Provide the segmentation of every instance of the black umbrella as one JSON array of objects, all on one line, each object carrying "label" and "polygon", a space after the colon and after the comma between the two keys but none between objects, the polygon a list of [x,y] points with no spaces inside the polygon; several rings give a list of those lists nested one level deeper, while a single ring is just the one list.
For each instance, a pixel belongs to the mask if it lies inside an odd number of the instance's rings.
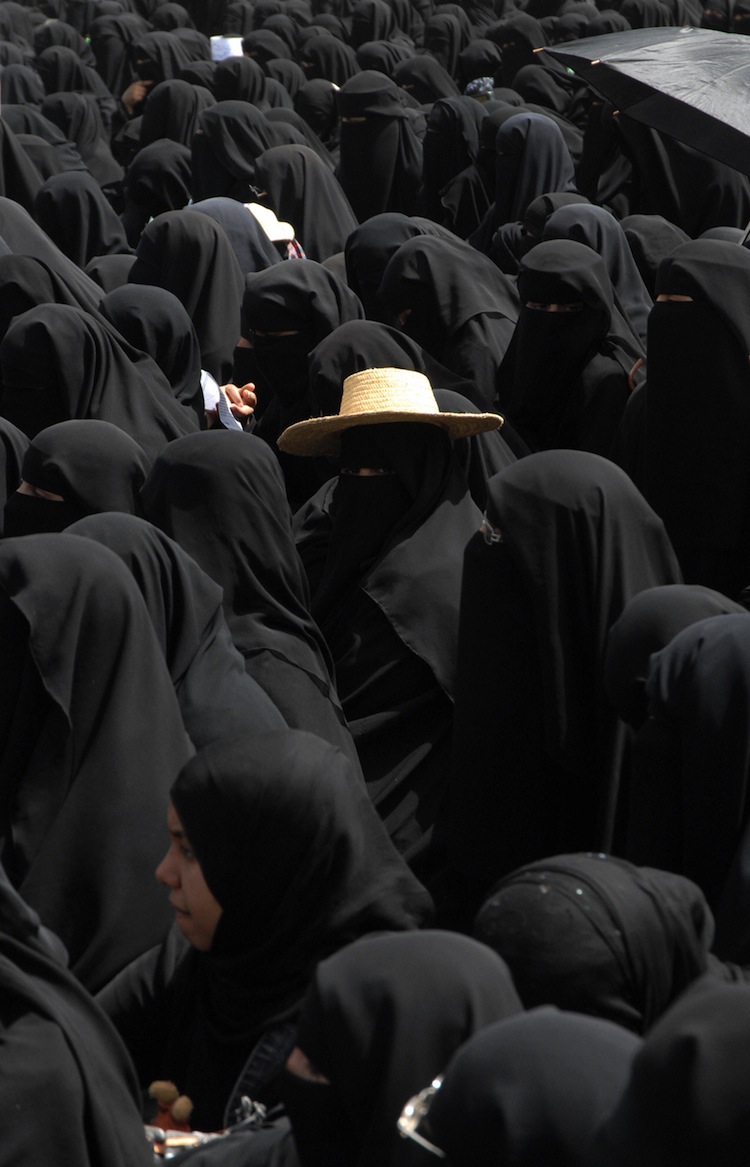
[{"label": "black umbrella", "polygon": [[595,37],[540,50],[556,58],[629,117],[672,137],[750,176],[750,37],[690,27],[642,29]]}]

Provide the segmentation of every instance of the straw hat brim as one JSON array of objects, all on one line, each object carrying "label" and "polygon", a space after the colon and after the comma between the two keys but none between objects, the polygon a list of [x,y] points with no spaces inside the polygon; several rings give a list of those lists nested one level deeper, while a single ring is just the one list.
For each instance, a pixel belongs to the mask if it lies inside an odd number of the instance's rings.
[{"label": "straw hat brim", "polygon": [[428,424],[443,429],[451,440],[470,436],[500,428],[505,420],[501,415],[492,413],[470,413],[391,411],[381,410],[314,418],[299,422],[287,428],[278,438],[278,446],[285,453],[302,456],[320,456],[337,457],[340,452],[340,434],[346,430],[359,426],[394,423],[411,423]]}]

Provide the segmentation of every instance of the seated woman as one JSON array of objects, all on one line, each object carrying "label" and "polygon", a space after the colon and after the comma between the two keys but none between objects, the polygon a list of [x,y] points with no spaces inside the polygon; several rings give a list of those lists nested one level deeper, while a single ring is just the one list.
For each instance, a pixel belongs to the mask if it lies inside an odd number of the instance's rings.
[{"label": "seated woman", "polygon": [[108,549],[66,533],[30,535],[3,541],[0,550],[0,776],[0,830],[4,867],[15,888],[68,948],[72,970],[89,990],[96,991],[136,957],[160,942],[169,928],[169,913],[153,885],[152,872],[161,847],[160,821],[172,781],[192,752],[167,668],[137,586],[121,562]]},{"label": "seated woman", "polygon": [[109,422],[86,419],[61,422],[38,433],[24,453],[21,469],[22,481],[15,492],[9,496],[4,508],[4,531],[6,536],[60,531],[87,515],[108,511],[118,511],[133,515],[141,512],[139,493],[148,473],[149,463],[140,445],[124,431]]},{"label": "seated woman", "polygon": [[598,1129],[612,1114],[627,1084],[633,1062],[641,1047],[637,1037],[606,1021],[545,1007],[491,1025],[465,1042],[428,1094],[429,1109],[415,1125],[406,1121],[409,1139],[429,1138],[435,1151],[454,1167],[494,1167],[498,1164],[511,1164],[515,1167],[585,1167]]},{"label": "seated woman", "polygon": [[631,391],[629,374],[645,352],[633,330],[616,306],[612,284],[603,260],[587,245],[567,239],[539,243],[521,260],[517,285],[522,305],[513,337],[497,376],[497,403],[532,449],[580,449],[608,457]]},{"label": "seated woman", "polygon": [[302,1167],[347,1163],[361,1167],[389,1167],[397,1161],[400,1141],[396,1124],[405,1101],[441,1072],[459,1046],[484,1027],[523,1012],[505,963],[489,949],[465,936],[439,931],[363,938],[319,964],[302,1006],[295,1048],[289,1057],[282,1087]]},{"label": "seated woman", "polygon": [[90,516],[73,524],[67,532],[94,540],[115,552],[130,570],[142,594],[174,685],[185,729],[196,749],[240,732],[259,733],[284,729],[287,723],[264,690],[245,670],[245,661],[232,642],[222,608],[222,590],[185,551],[153,525],[133,515],[108,513]]},{"label": "seated woman", "polygon": [[0,1103],[3,1113],[2,1167],[31,1163],[74,1163],[81,1167],[148,1167],[154,1161],[145,1139],[138,1108],[136,1082],[126,1051],[112,1026],[67,967],[67,954],[57,937],[40,925],[39,919],[12,888],[4,871],[0,868],[0,965],[2,1073],[0,1077]]},{"label": "seated woman", "polygon": [[662,523],[622,471],[601,456],[577,451],[557,449],[524,457],[491,479],[485,522],[466,546],[458,650],[458,687],[451,782],[438,829],[456,865],[481,898],[498,878],[524,863],[566,851],[610,849],[623,763],[624,733],[604,694],[602,675],[607,631],[632,596],[648,587],[680,581],[679,568]]},{"label": "seated woman", "polygon": [[147,517],[182,548],[223,591],[223,609],[234,646],[243,657],[246,671],[261,687],[291,727],[312,732],[337,746],[358,767],[356,752],[333,682],[329,651],[311,614],[304,570],[294,545],[291,520],[278,461],[267,444],[250,434],[217,430],[172,443],[156,463],[142,493]]},{"label": "seated woman", "polygon": [[441,412],[426,376],[411,370],[380,368],[353,374],[345,379],[339,414],[300,422],[283,433],[279,445],[290,454],[335,457],[340,467],[339,477],[326,485],[297,517],[298,546],[310,580],[313,612],[331,648],[342,705],[354,737],[370,795],[398,848],[412,856],[426,846],[448,767],[463,547],[481,520],[453,445],[455,439],[499,428],[503,420],[497,414]]},{"label": "seated woman", "polygon": [[430,899],[392,847],[348,763],[338,751],[307,733],[289,731],[222,741],[200,752],[183,770],[172,788],[168,821],[170,846],[155,874],[169,890],[177,929],[162,947],[127,969],[99,997],[126,1042],[143,1086],[156,1079],[171,1079],[194,1103],[192,1122],[197,1129],[214,1130],[238,1120],[243,1095],[266,1105],[277,1100],[281,1068],[295,1044],[298,1009],[319,961],[368,932],[412,930],[430,918]]},{"label": "seated woman", "polygon": [[701,889],[684,877],[646,867],[638,867],[614,857],[593,853],[556,856],[520,868],[500,882],[482,907],[474,926],[474,934],[505,958],[526,1008],[549,1004],[562,1009],[608,1019],[638,1034],[644,1034],[691,983],[708,971],[731,981],[740,970],[724,966],[711,953],[714,931],[713,917]]}]

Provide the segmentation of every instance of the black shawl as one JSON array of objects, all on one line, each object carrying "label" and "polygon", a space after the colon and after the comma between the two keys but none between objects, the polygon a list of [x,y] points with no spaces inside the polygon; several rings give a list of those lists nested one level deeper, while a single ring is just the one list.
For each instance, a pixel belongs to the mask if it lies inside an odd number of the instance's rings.
[{"label": "black shawl", "polygon": [[0,548],[0,594],[4,632],[2,660],[3,719],[0,730],[3,854],[13,884],[68,947],[73,971],[91,991],[100,987],[122,967],[161,940],[168,926],[169,912],[153,881],[153,871],[163,846],[163,821],[170,784],[192,752],[182,722],[170,679],[138,589],[123,565],[106,549],[66,534],[45,534],[5,540]]},{"label": "black shawl", "polygon": [[[330,1080],[330,1086],[306,1085],[287,1075],[283,1087],[302,1164],[322,1162],[321,1147],[328,1151],[326,1162],[382,1167],[397,1161],[400,1140],[395,1124],[406,1101],[437,1076],[460,1045],[485,1026],[523,1011],[504,962],[484,946],[464,936],[437,930],[404,935],[366,937],[319,964],[301,1011],[297,1044],[318,1070]],[[327,1105],[320,1091],[330,1096]]]},{"label": "black shawl", "polygon": [[[30,1167],[41,1162],[74,1163],[81,1167],[147,1167],[153,1160],[146,1143],[137,1103],[137,1088],[130,1060],[114,1028],[68,969],[65,951],[55,936],[40,925],[38,917],[11,887],[4,872],[0,872],[0,983],[2,998],[0,1025],[3,1055],[3,1070],[0,1100],[5,1115],[0,1161],[4,1167]],[[40,1098],[45,1121],[38,1121]]]},{"label": "black shawl", "polygon": [[603,692],[602,671],[607,631],[634,594],[658,584],[680,582],[678,566],[663,525],[624,473],[610,462],[593,454],[563,450],[535,454],[520,460],[490,480],[487,516],[502,538],[488,547],[484,534],[477,533],[466,548],[461,608],[453,786],[445,806],[442,827],[457,865],[485,884],[525,862],[565,850],[599,848],[611,829],[621,764],[622,734]]},{"label": "black shawl", "polygon": [[252,435],[218,430],[171,444],[158,461],[144,489],[143,500],[147,516],[181,546],[223,589],[224,610],[233,641],[245,659],[247,672],[258,681],[291,726],[315,732],[335,744],[354,760],[353,746],[333,686],[328,651],[320,631],[310,615],[306,581],[292,539],[290,519],[280,470],[270,447]]},{"label": "black shawl", "polygon": [[[167,1076],[194,1100],[193,1121],[200,1130],[222,1127],[235,1082],[257,1041],[271,1030],[294,1021],[318,961],[369,932],[412,930],[430,919],[430,898],[392,848],[347,760],[334,748],[309,734],[288,730],[283,733],[239,737],[206,747],[182,772],[172,788],[172,799],[209,888],[223,909],[210,952],[188,951],[174,973],[164,962],[143,992],[142,979],[148,968],[136,966],[111,986],[103,1002],[132,1051],[141,1083]],[[266,1071],[266,1092],[280,1068],[273,1062]]]},{"label": "black shawl", "polygon": [[172,211],[159,216],[147,226],[138,245],[136,261],[129,273],[129,283],[154,284],[174,293],[182,303],[193,321],[201,348],[202,366],[222,384],[229,381],[232,369],[232,354],[240,333],[240,304],[242,292],[242,274],[226,234],[210,216],[182,211]]},{"label": "black shawl", "polygon": [[0,378],[2,385],[0,412],[31,437],[58,421],[91,417],[117,425],[136,440],[151,460],[171,439],[193,431],[198,425],[175,399],[168,382],[151,358],[133,348],[101,319],[72,306],[53,304],[30,309],[14,320],[0,345]]},{"label": "black shawl", "polygon": [[186,731],[197,751],[215,741],[245,733],[261,733],[284,729],[285,721],[260,686],[247,674],[242,657],[232,643],[224,616],[221,589],[182,548],[149,523],[135,517],[109,513],[78,521],[68,532],[91,539],[113,550],[130,570],[142,594],[175,689]]}]

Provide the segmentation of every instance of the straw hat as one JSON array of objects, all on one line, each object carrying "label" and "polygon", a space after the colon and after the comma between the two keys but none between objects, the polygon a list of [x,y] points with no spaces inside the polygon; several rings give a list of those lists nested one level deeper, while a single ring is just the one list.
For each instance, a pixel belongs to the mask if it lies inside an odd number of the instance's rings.
[{"label": "straw hat", "polygon": [[443,429],[451,440],[499,428],[505,420],[497,413],[459,413],[441,412],[427,377],[415,371],[392,368],[365,369],[344,379],[340,412],[336,415],[314,418],[294,424],[285,430],[278,439],[279,448],[287,453],[304,456],[338,456],[340,449],[340,436],[343,431],[358,426],[392,423],[425,423]]}]

